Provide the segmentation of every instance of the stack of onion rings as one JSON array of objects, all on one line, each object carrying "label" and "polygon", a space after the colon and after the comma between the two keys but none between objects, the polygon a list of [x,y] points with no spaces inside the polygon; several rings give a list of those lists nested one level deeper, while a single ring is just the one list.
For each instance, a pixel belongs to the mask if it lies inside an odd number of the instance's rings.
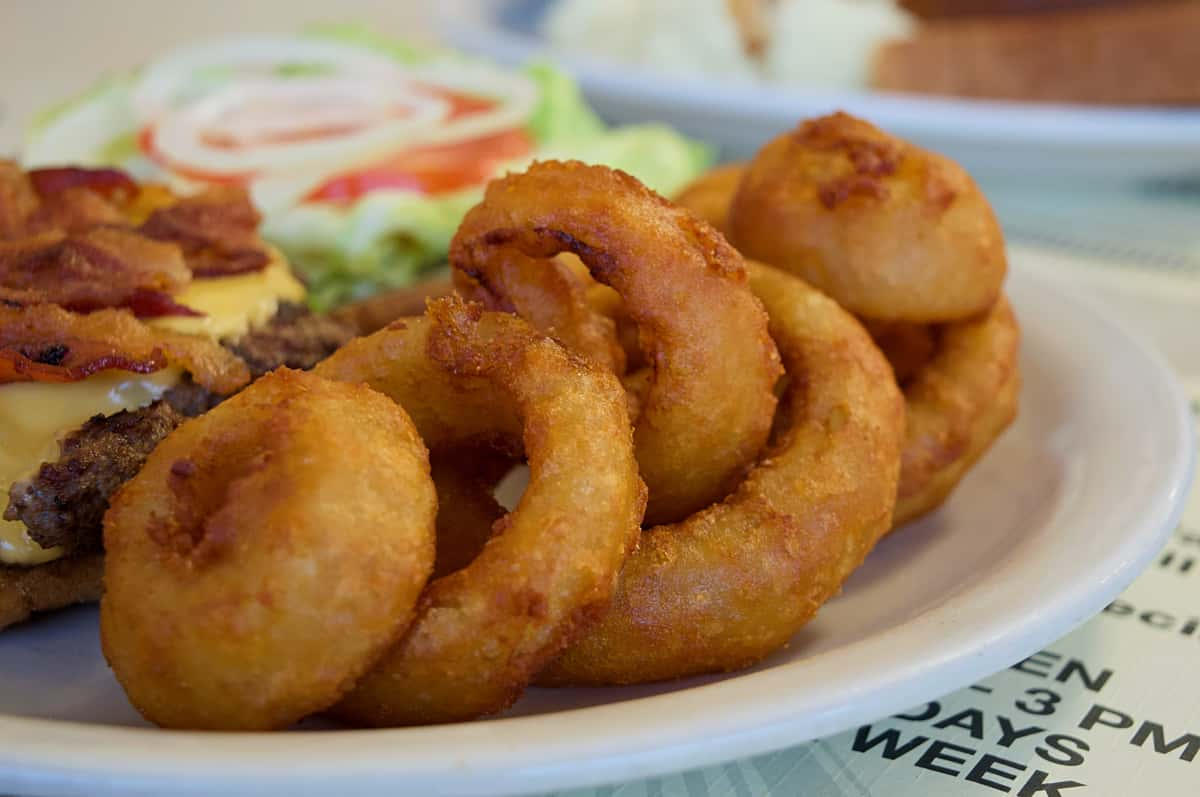
[{"label": "stack of onion rings", "polygon": [[[559,263],[545,259],[566,251],[577,256],[596,280],[617,290],[627,314],[638,326],[652,372],[634,427],[639,468],[649,490],[647,523],[672,522],[701,509],[731,491],[757,456],[769,433],[776,401],[773,389],[780,372],[778,353],[768,333],[766,315],[750,290],[741,256],[711,227],[666,201],[623,172],[574,162],[542,162],[521,173],[493,181],[482,202],[467,214],[449,249],[457,288],[467,296],[495,309],[521,309],[515,297],[564,274]],[[578,318],[603,318],[586,303],[586,292],[561,292],[538,304],[531,321],[570,347],[563,330],[578,326]]]},{"label": "stack of onion rings", "polygon": [[749,263],[752,287],[770,314],[770,331],[781,352],[789,378],[772,444],[731,496],[678,523],[644,530],[639,548],[626,563],[612,607],[590,632],[544,672],[538,682],[550,685],[598,685],[638,683],[744,668],[783,646],[841,586],[892,523],[905,411],[886,361],[859,324],[832,301],[791,275]]},{"label": "stack of onion rings", "polygon": [[[742,275],[749,269],[749,288],[768,309],[770,338],[783,350],[790,376],[773,441],[731,491],[671,525],[655,525],[649,513],[639,548],[626,562],[612,608],[538,679],[547,684],[619,684],[661,680],[749,666],[784,644],[838,588],[891,524],[899,474],[904,406],[886,361],[860,326],[834,303],[792,276],[741,260],[708,225],[667,205],[619,173],[578,164],[545,163],[492,184],[483,202],[468,215],[450,250],[456,285],[470,296],[513,310],[509,295],[537,290],[542,273],[562,276],[561,263],[531,260],[569,251],[598,279],[614,289],[620,305],[611,304],[612,295],[541,290],[537,322],[592,308],[594,314],[624,315],[640,323],[638,339],[652,368],[627,374],[625,384],[649,407],[677,346],[696,346],[696,319],[702,317],[734,339],[707,353],[722,360],[666,378],[687,379],[691,397],[721,388],[724,405],[745,406],[739,392],[757,390],[723,374],[760,361],[768,387],[775,376],[774,346],[762,356],[754,312],[737,312]],[[771,423],[774,401],[761,401],[757,410]],[[576,201],[568,207],[545,199],[566,193]],[[739,277],[721,283],[710,273]],[[523,266],[519,276],[511,269],[515,258]],[[653,505],[656,487],[647,479]],[[712,422],[725,420],[714,409]]]},{"label": "stack of onion rings", "polygon": [[804,277],[860,317],[885,352],[905,393],[909,419],[896,517],[897,527],[938,507],[966,472],[1015,417],[1019,392],[1018,327],[1001,289],[1006,268],[1002,235],[989,205],[971,178],[953,161],[915,147],[845,113],[812,120],[768,143],[749,164],[735,165],[698,181],[679,196],[680,203],[722,223],[742,253]]},{"label": "stack of onion rings", "polygon": [[[135,705],[157,723],[185,727],[278,728],[316,710],[365,726],[455,722],[505,710],[529,684],[615,686],[747,668],[789,643],[890,529],[937,506],[1013,417],[1019,385],[1016,321],[1000,289],[1005,265],[991,238],[991,211],[958,168],[842,115],[770,144],[754,162],[715,174],[683,199],[780,269],[747,260],[713,227],[617,171],[575,163],[543,163],[493,182],[450,246],[454,286],[467,296],[427,300],[424,315],[383,323],[394,309],[416,310],[411,292],[346,311],[366,337],[352,341],[308,374],[279,371],[169,437],[116,499],[106,521],[109,592],[101,606],[104,649]],[[530,465],[529,487],[510,513],[492,497],[498,482],[521,457]],[[318,551],[314,529],[338,526]]]}]

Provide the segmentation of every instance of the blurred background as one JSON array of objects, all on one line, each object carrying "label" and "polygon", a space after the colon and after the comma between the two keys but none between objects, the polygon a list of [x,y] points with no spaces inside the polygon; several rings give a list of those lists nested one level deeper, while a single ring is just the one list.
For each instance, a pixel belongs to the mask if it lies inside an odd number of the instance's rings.
[{"label": "blurred background", "polygon": [[546,58],[577,79],[593,109],[611,123],[661,122],[713,146],[719,159],[747,158],[763,142],[804,118],[842,108],[961,161],[982,182],[1013,239],[1056,245],[1112,259],[1135,258],[1168,271],[1200,271],[1200,236],[1193,221],[1200,210],[1200,6],[1196,0],[532,0],[403,0],[396,2],[297,0],[95,3],[84,0],[8,0],[2,10],[4,47],[0,49],[0,153],[17,151],[33,114],[129,69],[197,41],[234,33],[297,32],[315,23],[358,22],[389,38],[441,42],[513,66]]}]

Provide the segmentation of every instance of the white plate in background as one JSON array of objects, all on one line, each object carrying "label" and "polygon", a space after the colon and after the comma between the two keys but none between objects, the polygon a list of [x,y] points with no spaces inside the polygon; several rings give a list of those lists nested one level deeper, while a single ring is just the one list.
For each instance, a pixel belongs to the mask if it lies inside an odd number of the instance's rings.
[{"label": "white plate in background", "polygon": [[1163,358],[1037,274],[1047,266],[1014,252],[1009,290],[1023,326],[1022,365],[1025,383],[1019,419],[937,514],[883,541],[845,588],[791,644],[750,672],[658,685],[606,690],[533,690],[506,717],[472,723],[412,729],[244,734],[167,732],[146,728],[126,701],[99,654],[94,608],[56,614],[0,633],[0,792],[27,795],[199,795],[460,794],[515,794],[627,780],[740,758],[837,732],[947,693],[1010,664],[1067,633],[1123,590],[1159,549],[1179,518],[1193,463],[1193,437],[1186,403]]},{"label": "white plate in background", "polygon": [[1050,185],[1079,181],[1200,178],[1200,108],[1186,109],[1097,107],[951,99],[853,90],[822,92],[767,83],[737,83],[661,75],[642,68],[552,51],[538,33],[538,22],[552,0],[443,0],[437,5],[439,31],[450,44],[512,65],[545,56],[576,76],[591,103],[608,120],[622,124],[659,120],[721,148],[724,158],[747,158],[765,141],[795,126],[800,119],[842,109],[962,162],[973,173],[986,181],[1017,177]]}]

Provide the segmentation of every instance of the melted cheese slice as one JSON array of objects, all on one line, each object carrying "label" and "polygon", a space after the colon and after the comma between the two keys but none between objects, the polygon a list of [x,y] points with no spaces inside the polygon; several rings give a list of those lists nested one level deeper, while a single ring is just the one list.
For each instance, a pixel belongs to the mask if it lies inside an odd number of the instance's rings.
[{"label": "melted cheese slice", "polygon": [[[145,375],[116,370],[105,371],[78,382],[53,384],[30,382],[4,384],[0,389],[0,509],[8,505],[8,489],[13,483],[33,476],[42,463],[59,459],[58,443],[63,436],[79,427],[96,414],[108,415],[145,406],[160,398],[163,393],[179,381],[182,372],[173,366]],[[31,540],[23,523],[0,519],[0,561],[11,564],[31,565],[53,560],[62,554],[61,548],[44,549]]]},{"label": "melted cheese slice", "polygon": [[209,337],[214,340],[237,339],[253,327],[265,324],[273,318],[281,302],[302,302],[306,295],[306,288],[292,273],[287,262],[279,252],[273,252],[271,262],[260,271],[238,275],[193,280],[183,291],[171,297],[177,302],[205,314],[201,316],[169,316],[149,321],[152,326]]}]

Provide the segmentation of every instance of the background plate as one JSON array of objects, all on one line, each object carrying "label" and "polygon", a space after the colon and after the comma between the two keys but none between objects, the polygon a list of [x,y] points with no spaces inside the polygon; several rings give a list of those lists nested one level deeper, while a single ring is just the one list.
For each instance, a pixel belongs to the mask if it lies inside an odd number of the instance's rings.
[{"label": "background plate", "polygon": [[24,794],[254,794],[305,795],[397,793],[486,794],[533,792],[635,778],[748,756],[839,731],[944,694],[1006,666],[1065,634],[1116,596],[1148,562],[1177,521],[1192,466],[1193,441],[1186,403],[1162,359],[1105,318],[1043,281],[1016,251],[1009,289],[1024,328],[1022,409],[1019,419],[940,512],[883,542],[837,598],[784,650],[750,672],[663,685],[611,690],[534,690],[505,717],[471,724],[381,731],[331,731],[315,726],[290,734],[203,734],[147,730],[127,703],[99,654],[94,609],[83,608],[43,619],[0,634],[0,791]]},{"label": "background plate", "polygon": [[[1018,178],[1048,185],[1068,182],[1200,178],[1200,109],[1119,108],[963,100],[858,91],[820,92],[768,83],[732,83],[661,75],[639,68],[571,54],[551,53],[550,58],[576,76],[592,104],[606,119],[624,124],[660,120],[719,147],[726,158],[747,158],[769,139],[795,126],[798,120],[840,109],[866,118],[885,129],[962,162],[975,176],[987,181]],[[443,0],[437,5],[440,33],[453,45],[512,64],[550,53],[538,32],[539,20],[552,0]]]}]

